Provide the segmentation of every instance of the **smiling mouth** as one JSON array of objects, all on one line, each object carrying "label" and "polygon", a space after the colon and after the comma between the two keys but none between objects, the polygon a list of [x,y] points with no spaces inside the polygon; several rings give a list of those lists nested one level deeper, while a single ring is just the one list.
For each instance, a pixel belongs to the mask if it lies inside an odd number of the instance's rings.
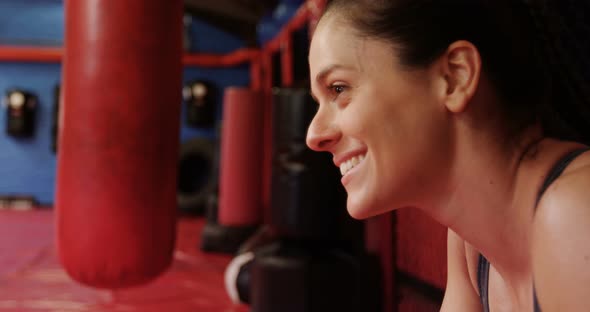
[{"label": "smiling mouth", "polygon": [[346,161],[342,162],[340,166],[340,171],[342,175],[343,176],[352,169],[363,161],[365,157],[365,155],[358,155],[360,156],[355,156]]}]

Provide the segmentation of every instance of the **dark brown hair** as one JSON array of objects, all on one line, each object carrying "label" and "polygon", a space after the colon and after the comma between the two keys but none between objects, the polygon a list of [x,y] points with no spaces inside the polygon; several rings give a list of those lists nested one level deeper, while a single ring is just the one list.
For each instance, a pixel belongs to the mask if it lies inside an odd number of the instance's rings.
[{"label": "dark brown hair", "polygon": [[590,26],[586,23],[584,13],[590,16],[590,2],[579,0],[365,0],[331,0],[325,13],[335,12],[345,16],[359,35],[385,40],[392,43],[402,64],[411,67],[427,66],[443,54],[451,43],[458,40],[467,40],[477,47],[482,58],[483,70],[505,104],[501,109],[506,118],[506,125],[514,134],[536,122],[540,122],[546,136],[590,144],[590,66],[589,47]]}]

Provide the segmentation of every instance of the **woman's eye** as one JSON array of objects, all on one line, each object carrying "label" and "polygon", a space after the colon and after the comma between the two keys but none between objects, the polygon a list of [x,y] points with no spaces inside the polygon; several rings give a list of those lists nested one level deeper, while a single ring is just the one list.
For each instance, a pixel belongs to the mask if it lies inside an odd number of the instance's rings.
[{"label": "woman's eye", "polygon": [[345,86],[341,85],[333,85],[329,88],[336,94],[339,94],[345,91]]}]

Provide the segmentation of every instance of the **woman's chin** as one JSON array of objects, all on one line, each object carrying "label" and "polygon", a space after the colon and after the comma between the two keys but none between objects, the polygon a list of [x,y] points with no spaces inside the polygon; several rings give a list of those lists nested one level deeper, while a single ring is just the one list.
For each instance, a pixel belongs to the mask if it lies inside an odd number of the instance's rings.
[{"label": "woman's chin", "polygon": [[375,209],[371,209],[370,205],[365,204],[357,202],[349,196],[347,200],[347,209],[348,213],[351,217],[355,219],[360,220],[367,219],[379,213],[374,210]]},{"label": "woman's chin", "polygon": [[353,218],[358,220],[362,220],[376,216],[393,210],[391,206],[389,205],[380,204],[376,201],[371,201],[361,200],[349,195],[347,199],[347,210],[349,215]]}]

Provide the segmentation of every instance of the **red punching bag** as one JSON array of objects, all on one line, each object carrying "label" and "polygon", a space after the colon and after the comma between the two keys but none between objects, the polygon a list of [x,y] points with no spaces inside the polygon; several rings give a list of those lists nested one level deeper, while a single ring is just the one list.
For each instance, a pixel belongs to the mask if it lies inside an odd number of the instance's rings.
[{"label": "red punching bag", "polygon": [[56,202],[57,220],[57,241],[60,260],[70,276],[81,283],[100,288],[116,288],[138,285],[150,281],[166,269],[171,262],[175,239],[176,185],[179,138],[182,67],[182,18],[183,4],[181,0],[84,0],[65,0],[66,40],[63,68],[63,106],[60,124]]},{"label": "red punching bag", "polygon": [[225,90],[223,105],[223,116],[220,163],[220,191],[218,220],[221,225],[242,227],[259,225],[263,220],[262,200],[261,196],[262,178],[263,122],[263,107],[259,93],[246,88],[230,87]]}]

